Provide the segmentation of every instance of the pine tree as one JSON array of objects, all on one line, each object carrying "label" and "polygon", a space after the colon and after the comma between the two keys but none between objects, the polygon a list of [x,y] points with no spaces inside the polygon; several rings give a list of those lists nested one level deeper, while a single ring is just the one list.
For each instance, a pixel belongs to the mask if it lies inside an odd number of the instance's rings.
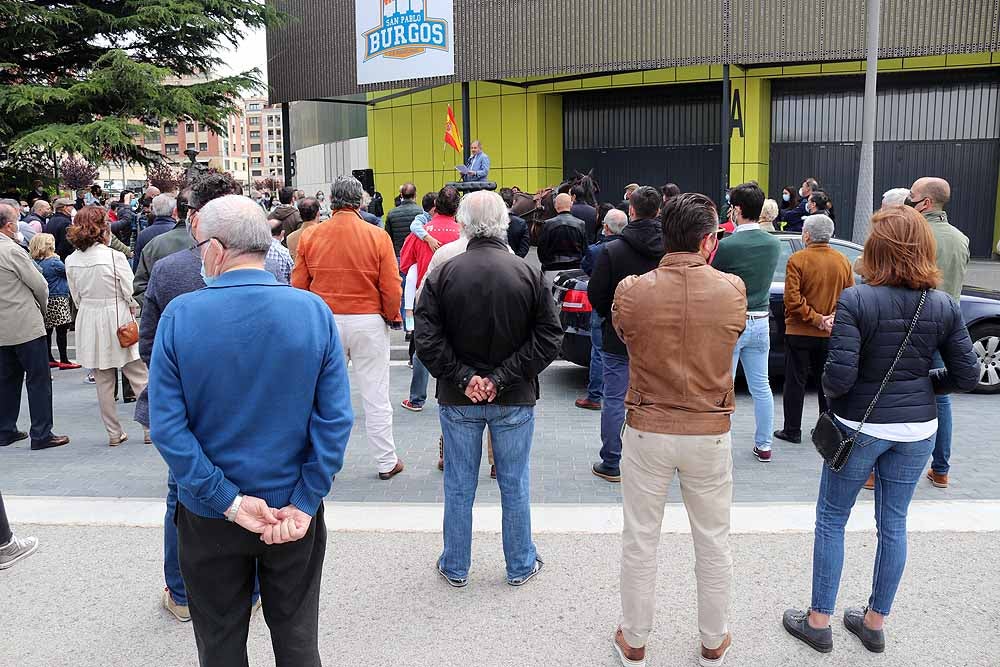
[{"label": "pine tree", "polygon": [[[94,164],[110,160],[150,165],[162,157],[136,143],[133,138],[158,129],[161,122],[199,122],[220,135],[226,134],[226,117],[237,110],[236,102],[241,95],[262,89],[261,73],[257,69],[208,81],[206,75],[223,64],[216,54],[228,45],[237,45],[249,30],[280,22],[283,16],[263,0],[81,0],[72,3],[16,0],[0,0],[0,181],[8,182],[53,175],[56,161],[64,154],[80,156]],[[199,77],[206,80],[191,84],[178,84],[179,77]]]}]

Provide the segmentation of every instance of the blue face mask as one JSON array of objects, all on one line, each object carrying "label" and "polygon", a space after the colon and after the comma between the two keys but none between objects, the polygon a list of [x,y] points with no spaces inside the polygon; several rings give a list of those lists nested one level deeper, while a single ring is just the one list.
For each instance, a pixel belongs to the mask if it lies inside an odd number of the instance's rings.
[{"label": "blue face mask", "polygon": [[210,286],[216,282],[219,276],[210,276],[206,275],[205,267],[202,261],[200,272],[202,278],[206,285],[206,286]]},{"label": "blue face mask", "polygon": [[783,192],[782,198],[784,202],[789,202],[791,197],[789,193],[785,192],[784,194]]}]

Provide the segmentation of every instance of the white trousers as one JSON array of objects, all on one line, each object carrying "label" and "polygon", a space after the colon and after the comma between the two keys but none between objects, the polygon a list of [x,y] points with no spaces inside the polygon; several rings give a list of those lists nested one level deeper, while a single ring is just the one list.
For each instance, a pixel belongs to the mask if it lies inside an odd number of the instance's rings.
[{"label": "white trousers", "polygon": [[334,315],[342,345],[346,357],[353,367],[362,398],[367,436],[374,455],[379,472],[390,472],[397,463],[392,424],[393,411],[389,395],[389,373],[390,347],[389,328],[379,314],[363,315]]}]

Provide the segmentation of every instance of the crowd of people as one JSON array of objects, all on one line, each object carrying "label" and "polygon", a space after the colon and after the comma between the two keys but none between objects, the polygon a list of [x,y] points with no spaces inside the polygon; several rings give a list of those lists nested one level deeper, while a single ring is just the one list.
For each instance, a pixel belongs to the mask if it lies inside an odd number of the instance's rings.
[{"label": "crowd of people", "polygon": [[[845,610],[844,623],[870,651],[884,651],[884,625],[905,567],[907,508],[929,457],[934,486],[947,486],[951,431],[949,393],[971,390],[979,380],[978,363],[957,302],[968,257],[968,239],[947,220],[948,183],[939,178],[919,178],[902,197],[890,190],[855,267],[829,244],[836,230],[829,198],[811,177],[777,204],[752,181],[730,189],[723,212],[705,195],[630,184],[621,203],[597,205],[582,188],[558,194],[537,239],[540,268],[526,261],[531,237],[525,221],[511,213],[513,191],[461,193],[451,185],[418,199],[416,186],[406,182],[385,222],[364,208],[371,198],[355,177],[339,177],[331,184],[327,220],[322,199],[284,187],[273,210],[225,174],[206,173],[175,194],[147,188],[137,209],[58,199],[49,206],[0,199],[0,446],[29,438],[33,450],[67,445],[69,438],[52,434],[52,369],[75,366],[66,356],[65,331],[75,321],[77,361],[94,373],[100,411],[111,447],[128,440],[114,408],[119,375],[137,395],[135,418],[168,466],[164,545],[164,607],[180,621],[193,621],[201,665],[245,665],[248,622],[262,605],[278,664],[319,665],[318,609],[326,538],[322,503],[341,468],[354,421],[347,367],[359,389],[375,476],[386,481],[405,471],[396,449],[389,385],[390,330],[406,329],[412,344],[412,381],[404,409],[423,411],[431,375],[436,379],[444,494],[443,548],[435,566],[447,584],[460,589],[470,582],[473,503],[486,433],[492,474],[500,488],[506,582],[522,587],[546,564],[532,540],[529,470],[540,375],[559,355],[562,333],[552,287],[560,271],[582,268],[590,277],[592,360],[587,394],[576,406],[601,411],[600,451],[593,475],[622,485],[621,622],[611,639],[624,667],[644,666],[655,606],[657,551],[669,483],[678,475],[695,545],[701,666],[721,666],[733,642],[728,621],[734,580],[729,534],[733,490],[731,416],[735,408],[734,376],[741,365],[754,403],[753,455],[770,463],[774,438],[800,443],[802,404],[809,375],[819,381],[819,409],[855,447],[846,461],[826,461],[818,493],[810,608],[784,612],[785,630],[819,651],[832,651],[831,621],[844,559],[844,526],[864,485],[874,488],[878,542],[871,598],[864,607]],[[799,232],[805,247],[788,260],[785,283],[784,428],[773,432],[774,402],[768,375],[770,286],[780,254],[772,229]],[[36,550],[38,540],[13,536],[0,497],[0,570]],[[27,383],[31,433],[16,430],[22,387]],[[51,331],[55,330],[60,359],[51,356]]]}]

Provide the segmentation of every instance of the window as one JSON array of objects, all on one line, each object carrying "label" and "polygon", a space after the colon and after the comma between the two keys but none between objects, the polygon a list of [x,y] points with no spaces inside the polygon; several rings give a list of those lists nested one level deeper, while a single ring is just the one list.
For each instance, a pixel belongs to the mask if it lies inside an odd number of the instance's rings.
[{"label": "window", "polygon": [[261,158],[259,157],[252,157],[250,161],[252,165],[260,165],[261,163]]},{"label": "window", "polygon": [[260,117],[258,116],[253,116],[249,118],[248,119],[248,125],[255,126],[259,126],[260,124]]},{"label": "window", "polygon": [[185,128],[186,132],[195,132],[195,124],[193,123],[186,123]]},{"label": "window", "polygon": [[251,139],[260,139],[261,137],[261,133],[258,129],[257,131],[252,131],[249,133]]},{"label": "window", "polygon": [[257,177],[263,176],[262,175],[262,171],[258,169],[254,170],[252,170],[252,176]]},{"label": "window", "polygon": [[[855,261],[862,255],[862,249],[851,246],[837,240],[838,239],[833,239],[830,245],[846,257],[853,268]],[[860,284],[863,280],[855,271],[855,281]]]},{"label": "window", "polygon": [[274,137],[275,136],[275,132],[274,129],[268,129],[267,134],[268,138],[270,139]]},{"label": "window", "polygon": [[230,162],[228,159],[224,161],[224,167],[226,170],[230,170]]},{"label": "window", "polygon": [[179,145],[175,143],[171,144],[165,144],[164,148],[167,155],[179,155]]},{"label": "window", "polygon": [[791,255],[795,250],[792,239],[782,239],[779,256],[775,271],[773,282],[783,283],[786,275],[786,266]]},{"label": "window", "polygon": [[261,103],[251,103],[247,105],[247,110],[250,111],[259,111],[263,108]]},{"label": "window", "polygon": [[188,142],[186,145],[186,149],[194,149],[195,147],[195,143],[193,142]]},{"label": "window", "polygon": [[199,145],[199,151],[203,152],[208,150],[208,143],[206,142],[201,142]]},{"label": "window", "polygon": [[163,131],[165,135],[170,136],[177,136],[178,128],[176,124],[165,124]]},{"label": "window", "polygon": [[261,146],[260,142],[255,144],[250,144],[250,151],[258,153],[261,152]]}]

